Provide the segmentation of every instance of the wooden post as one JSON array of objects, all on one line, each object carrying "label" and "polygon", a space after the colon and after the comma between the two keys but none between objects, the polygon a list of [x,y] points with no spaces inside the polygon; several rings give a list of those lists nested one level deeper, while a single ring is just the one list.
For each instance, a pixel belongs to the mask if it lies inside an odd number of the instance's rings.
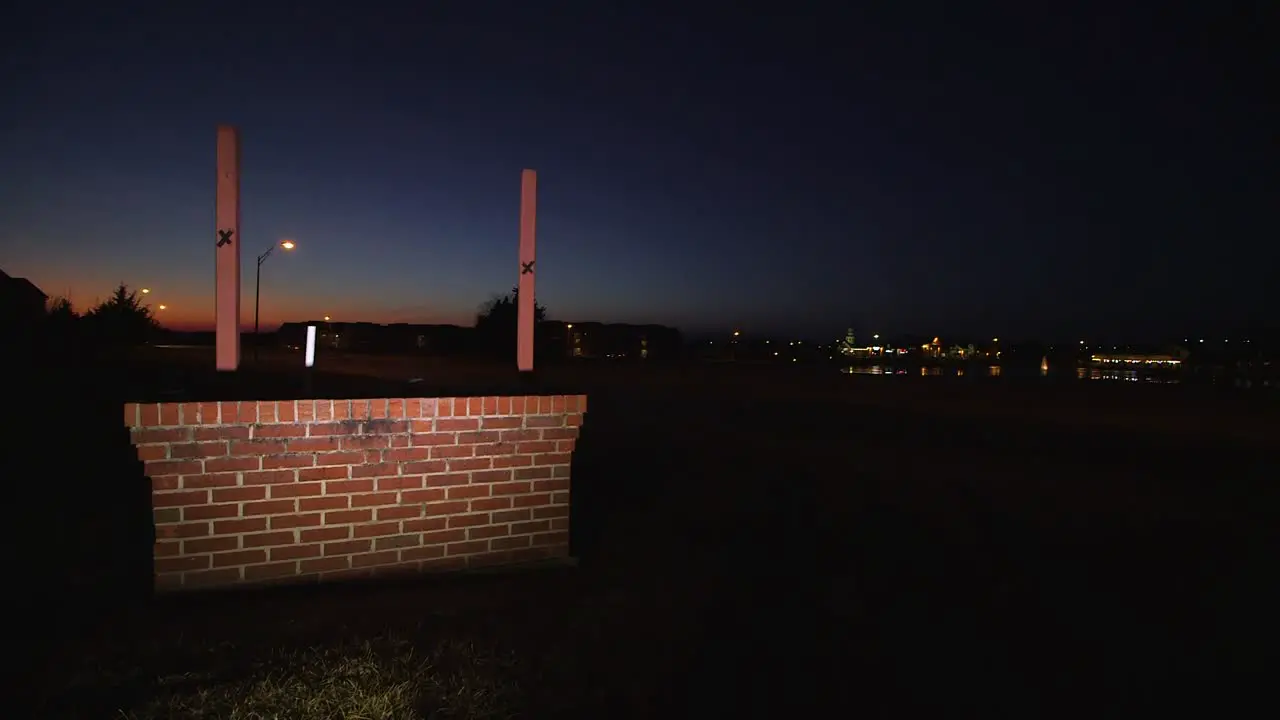
[{"label": "wooden post", "polygon": [[215,307],[216,345],[216,366],[218,371],[237,371],[241,361],[240,324],[241,252],[240,217],[240,148],[238,132],[234,127],[221,125],[217,131],[216,237],[216,303]]},{"label": "wooden post", "polygon": [[533,371],[535,325],[536,321],[535,270],[536,190],[537,181],[535,170],[525,169],[522,173],[519,248],[517,361],[519,372],[529,372]]}]

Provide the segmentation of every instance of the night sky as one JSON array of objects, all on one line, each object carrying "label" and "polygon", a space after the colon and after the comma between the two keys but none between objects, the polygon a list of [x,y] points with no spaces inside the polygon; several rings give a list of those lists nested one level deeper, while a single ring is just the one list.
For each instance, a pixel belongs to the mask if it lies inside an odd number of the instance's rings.
[{"label": "night sky", "polygon": [[1001,12],[980,10],[981,3],[846,3],[892,7],[874,12],[806,10],[803,3],[773,5],[774,15],[747,15],[747,5],[665,14],[636,3],[476,2],[249,4],[151,3],[147,13],[126,3],[36,3],[6,20],[0,144],[0,266],[84,307],[120,283],[151,288],[169,326],[210,327],[213,319],[215,131],[218,122],[239,125],[243,144],[244,319],[251,325],[254,255],[281,238],[297,239],[296,252],[273,255],[263,268],[263,323],[308,319],[470,323],[482,301],[516,283],[520,170],[539,172],[539,299],[556,319],[665,323],[693,332],[726,329],[827,337],[851,325],[863,332],[1142,338],[1170,333],[1214,334],[1272,320],[1280,277],[1276,268],[1276,127],[1265,80],[1277,76],[1274,3],[1007,3]]}]

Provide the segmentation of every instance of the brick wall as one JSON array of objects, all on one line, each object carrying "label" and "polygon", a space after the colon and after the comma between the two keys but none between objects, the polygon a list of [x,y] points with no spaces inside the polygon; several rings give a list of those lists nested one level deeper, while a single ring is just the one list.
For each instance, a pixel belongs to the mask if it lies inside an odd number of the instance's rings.
[{"label": "brick wall", "polygon": [[586,396],[222,402],[125,405],[123,417],[151,483],[156,536],[154,557],[157,591],[280,581],[321,580],[396,572],[425,572],[568,555],[570,460],[586,407]]}]

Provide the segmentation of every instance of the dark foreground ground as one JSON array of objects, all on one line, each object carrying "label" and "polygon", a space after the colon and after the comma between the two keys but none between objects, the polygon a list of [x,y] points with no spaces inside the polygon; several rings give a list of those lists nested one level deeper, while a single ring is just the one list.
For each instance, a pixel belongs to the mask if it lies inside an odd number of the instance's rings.
[{"label": "dark foreground ground", "polygon": [[[592,396],[573,471],[575,568],[382,584],[151,599],[145,594],[145,490],[122,469],[118,411],[107,421],[112,386],[85,374],[58,397],[24,412],[5,477],[23,478],[30,559],[18,629],[39,717],[140,718],[697,717],[746,712],[792,716],[907,717],[926,712],[989,717],[1115,716],[1143,709],[1254,709],[1276,663],[1278,473],[1271,402],[1153,393],[1123,385],[1098,395],[1005,386],[883,385],[884,378],[842,378],[838,388],[795,376],[770,382],[748,375],[618,382],[597,371],[576,380]],[[320,396],[358,388],[354,381],[318,376],[311,387]],[[376,394],[399,387],[387,376],[363,389]],[[293,380],[269,377],[255,391]]]}]

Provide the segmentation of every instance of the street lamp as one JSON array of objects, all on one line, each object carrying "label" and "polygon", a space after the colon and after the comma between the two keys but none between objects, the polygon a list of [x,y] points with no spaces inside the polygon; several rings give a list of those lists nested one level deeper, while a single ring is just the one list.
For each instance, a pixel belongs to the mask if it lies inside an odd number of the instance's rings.
[{"label": "street lamp", "polygon": [[297,245],[291,240],[283,240],[271,246],[263,253],[257,257],[257,266],[255,284],[255,315],[254,338],[254,361],[258,361],[260,340],[259,335],[261,267],[265,261],[278,246],[287,251],[294,249]]}]

